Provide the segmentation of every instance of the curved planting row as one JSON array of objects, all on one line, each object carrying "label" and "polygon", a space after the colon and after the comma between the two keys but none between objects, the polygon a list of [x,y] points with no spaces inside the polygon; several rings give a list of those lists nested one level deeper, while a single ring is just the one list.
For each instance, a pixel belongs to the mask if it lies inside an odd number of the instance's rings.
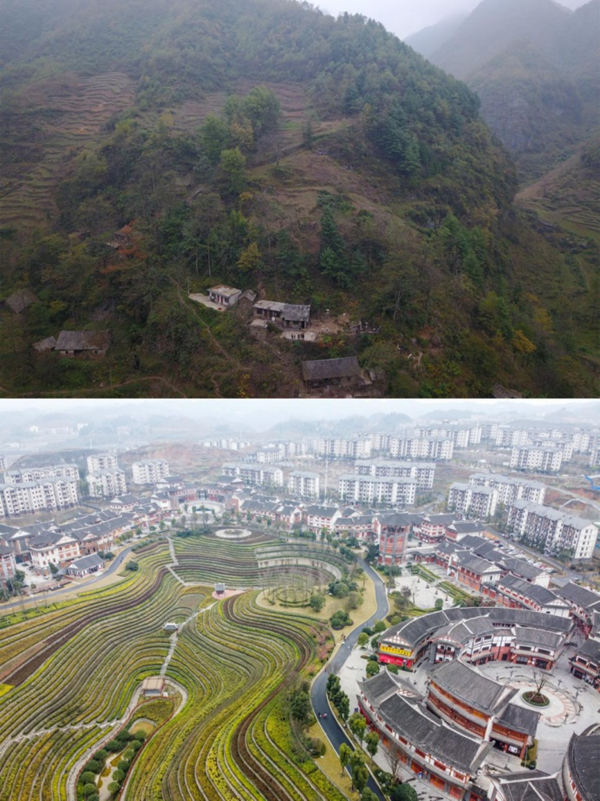
[{"label": "curved planting row", "polygon": [[177,720],[165,725],[145,747],[134,770],[128,789],[127,800],[176,801],[192,798],[208,801],[342,801],[342,797],[313,764],[310,780],[290,756],[292,735],[287,715],[285,698],[301,672],[315,670],[314,621],[299,615],[282,614],[256,606],[254,593],[247,593],[216,605],[198,618],[197,625],[183,630],[167,674],[187,688],[190,694],[189,703]]},{"label": "curved planting row", "polygon": [[234,543],[208,535],[198,534],[188,537],[177,537],[173,539],[178,565],[173,569],[184,581],[212,583],[222,582],[231,587],[259,587],[280,583],[282,570],[286,572],[285,583],[301,583],[313,586],[329,583],[333,578],[338,580],[347,565],[341,556],[331,549],[303,543],[283,543],[275,540],[250,543],[246,541]]},{"label": "curved planting row", "polygon": [[[109,730],[117,728],[143,677],[158,674],[164,664],[168,677],[181,686],[186,702],[179,714],[155,731],[139,753],[128,779],[125,793],[127,801],[181,801],[194,798],[204,801],[344,801],[307,755],[298,764],[292,756],[296,745],[290,724],[287,697],[301,676],[316,673],[315,641],[322,625],[299,614],[292,615],[258,607],[255,593],[247,593],[207,607],[191,620],[190,616],[206,598],[198,589],[185,588],[164,568],[170,558],[164,543],[136,555],[141,570],[118,588],[90,594],[85,600],[30,621],[31,631],[19,623],[26,640],[25,651],[59,642],[49,657],[19,685],[0,698],[0,801],[65,801],[67,778],[78,763],[83,764]],[[170,639],[162,629],[164,622],[183,616],[188,622],[180,631],[170,661],[166,662]],[[9,629],[0,640],[0,652],[13,652],[18,635]],[[227,542],[225,554],[235,562],[239,545]],[[47,620],[52,631],[44,638],[43,623]]]},{"label": "curved planting row", "polygon": [[41,650],[56,634],[60,637],[65,628],[72,625],[75,621],[90,617],[94,612],[105,611],[107,605],[113,599],[117,599],[119,603],[126,603],[129,599],[139,597],[142,588],[150,585],[154,580],[156,566],[164,564],[164,553],[148,551],[144,561],[148,569],[104,590],[94,590],[80,595],[78,599],[62,603],[59,609],[42,610],[39,616],[30,620],[4,628],[0,630],[0,663],[3,667],[0,671],[0,681],[14,670]]},{"label": "curved planting row", "polygon": [[[170,574],[164,574],[166,548],[161,555],[154,555],[150,561],[140,559],[139,591],[120,605],[111,598],[102,615],[98,615],[94,600],[92,613],[76,621],[77,631],[69,627],[69,637],[35,673],[0,699],[0,741],[5,747],[0,759],[0,787],[11,788],[10,798],[52,801],[65,798],[66,777],[80,755],[86,753],[124,712],[142,677],[159,673],[168,650],[169,640],[161,628],[174,609],[181,608],[184,591]],[[142,574],[145,569],[151,574],[150,584]]]}]

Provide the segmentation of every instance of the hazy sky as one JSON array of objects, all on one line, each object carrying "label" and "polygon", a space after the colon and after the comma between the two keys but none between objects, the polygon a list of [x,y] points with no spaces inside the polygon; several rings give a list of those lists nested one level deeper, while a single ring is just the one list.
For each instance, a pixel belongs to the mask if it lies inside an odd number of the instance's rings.
[{"label": "hazy sky", "polygon": [[[403,38],[443,19],[458,13],[470,12],[479,4],[480,0],[315,0],[314,4],[326,12],[336,15],[343,12],[358,13],[377,20],[384,24],[388,30]],[[582,5],[588,0],[561,0],[560,4],[573,9]]]},{"label": "hazy sky", "polygon": [[74,422],[97,418],[101,413],[139,417],[154,415],[208,419],[236,426],[248,425],[255,430],[265,430],[277,423],[289,419],[322,420],[385,413],[403,413],[415,419],[434,410],[446,413],[461,410],[480,415],[501,415],[507,411],[524,417],[547,413],[557,409],[564,409],[571,420],[580,418],[589,422],[591,418],[597,419],[599,403],[593,400],[523,400],[505,401],[483,400],[342,399],[338,400],[278,399],[259,400],[255,399],[232,399],[160,400],[156,399],[122,400],[9,400],[0,400],[0,419],[11,424],[24,415],[68,414]]}]

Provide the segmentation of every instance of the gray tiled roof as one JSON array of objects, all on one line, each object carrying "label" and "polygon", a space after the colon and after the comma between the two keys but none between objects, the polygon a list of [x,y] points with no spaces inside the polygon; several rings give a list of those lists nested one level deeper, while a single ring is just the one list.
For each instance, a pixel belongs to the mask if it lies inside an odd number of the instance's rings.
[{"label": "gray tiled roof", "polygon": [[566,600],[584,608],[592,608],[600,605],[600,594],[574,583],[570,582],[557,590],[557,594]]},{"label": "gray tiled roof", "polygon": [[568,751],[568,764],[571,773],[583,798],[590,801],[597,801],[600,797],[600,761],[597,757],[600,753],[600,734],[583,735],[573,735],[570,741]]},{"label": "gray tiled roof", "polygon": [[482,746],[480,742],[463,735],[440,722],[439,720],[413,702],[398,695],[394,695],[380,705],[379,712],[383,719],[409,739],[411,743],[443,761],[467,773],[474,773],[481,762],[489,746]]},{"label": "gray tiled roof", "polygon": [[453,660],[436,665],[430,672],[431,680],[438,686],[452,695],[467,702],[472,707],[490,714],[499,710],[516,694],[517,690],[506,686],[486,677],[479,673],[476,669],[457,660]]},{"label": "gray tiled roof", "polygon": [[497,781],[501,786],[504,795],[508,801],[563,801],[564,797],[561,785],[555,774],[551,776],[540,771],[528,771],[519,773],[513,773],[497,776]]},{"label": "gray tiled roof", "polygon": [[356,356],[349,357],[304,361],[302,365],[303,380],[307,381],[313,381],[354,377],[360,375],[360,367]]},{"label": "gray tiled roof", "polygon": [[498,719],[498,723],[516,731],[524,733],[534,737],[536,733],[538,724],[540,717],[540,713],[517,705],[518,704],[509,703],[506,708]]}]

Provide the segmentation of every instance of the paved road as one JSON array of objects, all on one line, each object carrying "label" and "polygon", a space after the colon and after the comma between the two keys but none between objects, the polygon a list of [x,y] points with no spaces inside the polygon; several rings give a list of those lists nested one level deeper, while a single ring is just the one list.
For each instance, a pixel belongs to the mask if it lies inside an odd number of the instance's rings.
[{"label": "paved road", "polygon": [[[340,744],[345,743],[354,748],[354,744],[350,742],[344,731],[331,711],[326,695],[326,685],[329,674],[338,672],[349,656],[357,641],[360,632],[363,627],[373,625],[377,620],[381,620],[388,614],[389,608],[385,586],[378,574],[360,558],[358,563],[368,575],[373,579],[375,586],[377,609],[376,613],[346,636],[346,640],[340,647],[333,658],[315,679],[311,688],[311,698],[314,710],[318,713],[328,710],[328,717],[319,721],[321,726],[335,750],[339,752]],[[380,801],[384,801],[384,797],[371,776],[368,785]]]},{"label": "paved road", "polygon": [[100,575],[96,574],[85,581],[75,585],[72,584],[62,589],[53,591],[49,590],[37,593],[37,594],[6,603],[0,604],[0,615],[14,608],[21,608],[24,603],[29,606],[34,602],[34,599],[38,599],[43,603],[51,603],[65,595],[87,589],[92,585],[109,575],[115,572],[121,565],[124,560],[131,552],[133,546],[129,546],[115,557],[107,568]]}]

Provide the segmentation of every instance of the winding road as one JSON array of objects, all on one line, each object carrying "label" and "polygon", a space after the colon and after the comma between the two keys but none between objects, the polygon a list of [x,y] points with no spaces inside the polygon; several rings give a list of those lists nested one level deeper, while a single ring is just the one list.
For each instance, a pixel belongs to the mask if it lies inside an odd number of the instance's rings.
[{"label": "winding road", "polygon": [[[388,614],[389,608],[385,586],[380,576],[362,559],[358,559],[359,565],[374,582],[377,606],[376,612],[365,622],[356,627],[346,638],[332,659],[317,676],[311,687],[311,700],[315,712],[329,710],[327,718],[320,718],[319,722],[328,739],[338,753],[341,744],[345,743],[354,749],[354,744],[349,739],[333,714],[330,709],[326,693],[327,680],[330,673],[338,673],[355,646],[360,632],[364,627],[373,625],[377,620],[381,620]],[[368,785],[380,801],[385,801],[384,796],[370,775]]]},{"label": "winding road", "polygon": [[[49,590],[45,592],[45,602],[51,603],[62,596],[73,593],[77,593],[88,588],[90,586],[116,571],[121,565],[124,560],[132,551],[132,546],[128,546],[113,559],[108,568],[104,569],[100,574],[96,574],[88,580],[76,585],[70,585],[58,590]],[[21,608],[24,602],[27,605],[33,602],[34,598],[38,598],[44,594],[40,592],[37,596],[33,596],[20,597],[15,601],[0,604],[0,615],[16,607]]]}]

